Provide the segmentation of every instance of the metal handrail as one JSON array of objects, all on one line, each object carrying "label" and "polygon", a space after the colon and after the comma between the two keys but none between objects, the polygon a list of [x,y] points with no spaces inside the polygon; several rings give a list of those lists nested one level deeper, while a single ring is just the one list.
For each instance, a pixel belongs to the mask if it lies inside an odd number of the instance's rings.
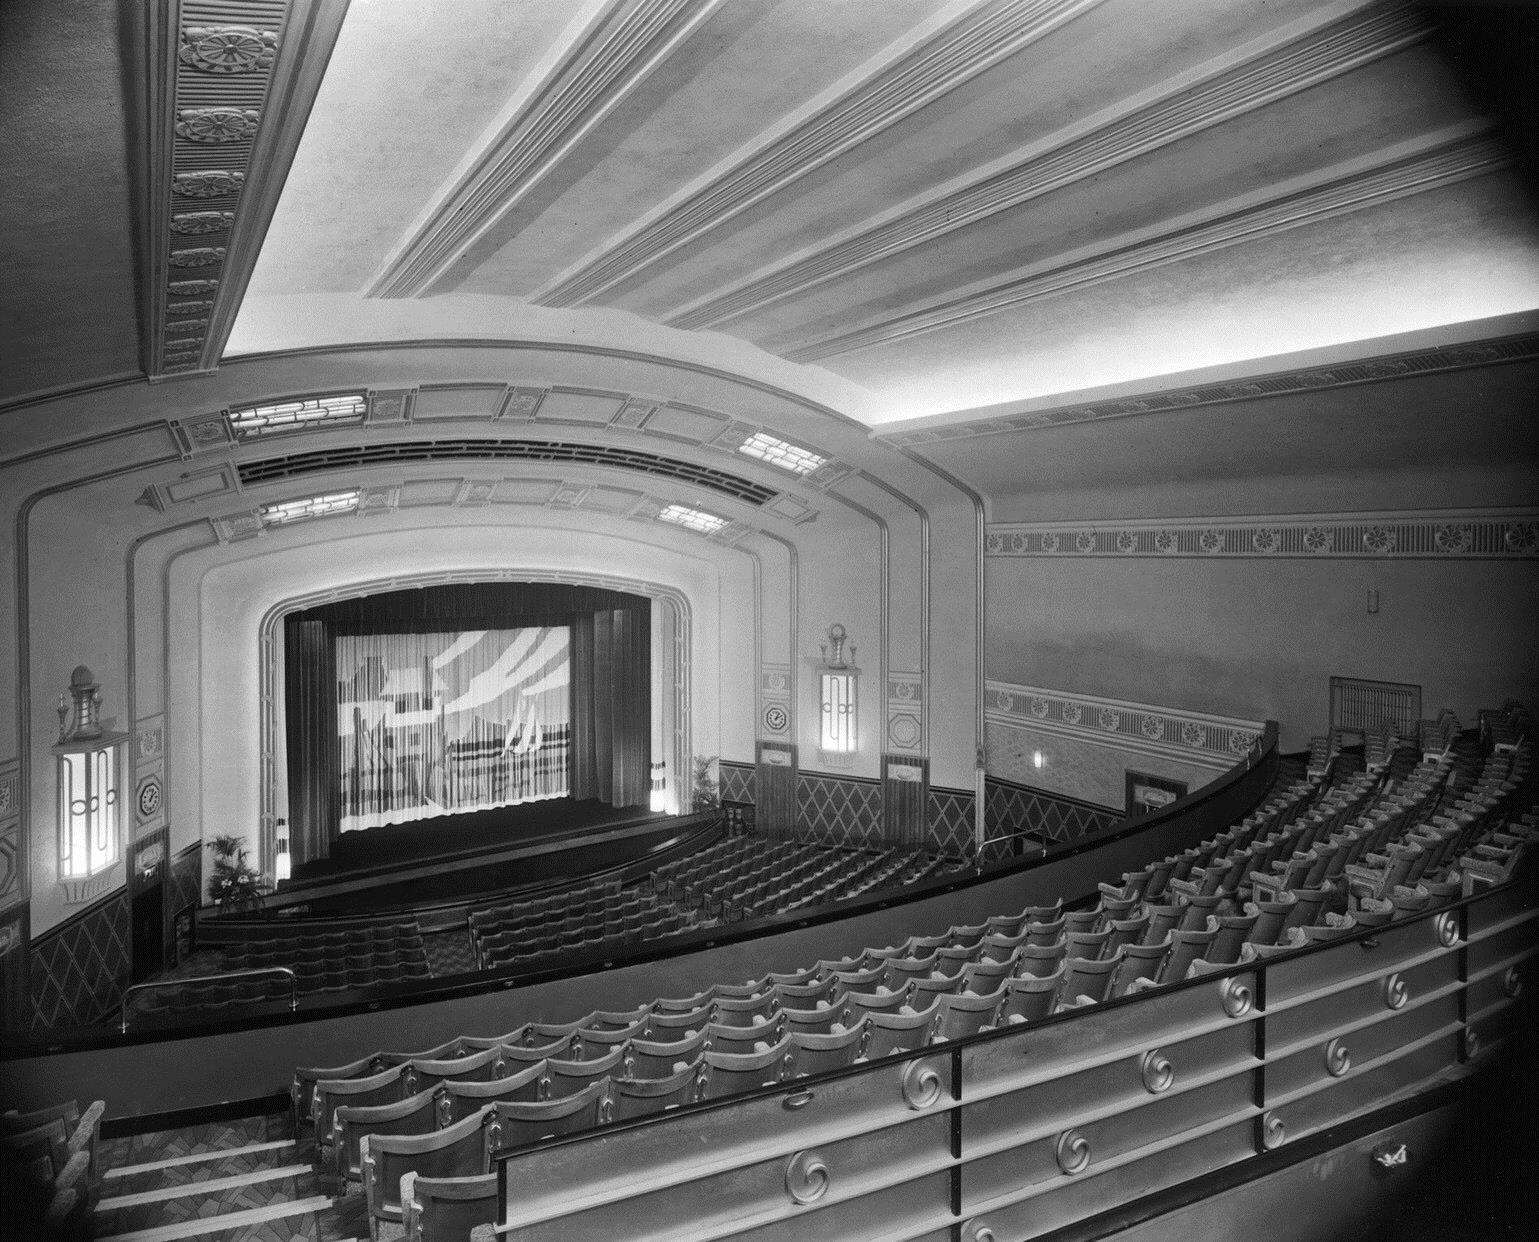
[{"label": "metal handrail", "polygon": [[150,990],[176,988],[209,983],[225,983],[257,976],[277,975],[287,980],[289,987],[289,1007],[291,1012],[297,1010],[298,991],[296,974],[291,968],[280,966],[246,968],[213,975],[181,977],[149,981],[129,986],[124,992],[120,1008],[120,1033],[126,1034],[128,1029],[128,1016],[131,1001],[136,995]]}]

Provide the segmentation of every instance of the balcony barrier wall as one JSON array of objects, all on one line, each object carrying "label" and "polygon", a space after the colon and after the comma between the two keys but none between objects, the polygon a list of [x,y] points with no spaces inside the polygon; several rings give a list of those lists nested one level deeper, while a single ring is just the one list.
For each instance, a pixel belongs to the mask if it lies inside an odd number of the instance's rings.
[{"label": "balcony barrier wall", "polygon": [[996,1242],[1035,1237],[1280,1148],[1471,1073],[1514,1033],[1516,1005],[1539,940],[1539,913],[1526,878],[1396,924],[1204,975],[1172,986],[899,1056],[496,1155],[503,1242],[608,1237],[861,1239]]}]

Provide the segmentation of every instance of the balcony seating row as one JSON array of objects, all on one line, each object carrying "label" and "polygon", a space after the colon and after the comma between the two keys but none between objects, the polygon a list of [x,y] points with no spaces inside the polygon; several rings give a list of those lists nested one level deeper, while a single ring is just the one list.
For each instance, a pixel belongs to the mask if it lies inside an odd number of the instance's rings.
[{"label": "balcony seating row", "polygon": [[0,1214],[8,1237],[11,1227],[22,1231],[25,1222],[39,1222],[46,1236],[65,1237],[85,1236],[99,1195],[98,1141],[105,1102],[97,1101],[82,1111],[74,1100],[23,1114],[12,1109],[0,1115]]},{"label": "balcony seating row", "polygon": [[1243,822],[1208,841],[1102,886],[1092,909],[1031,908],[841,960],[616,1012],[599,1011],[567,1023],[528,1023],[501,1036],[460,1037],[422,1053],[378,1053],[347,1066],[297,1071],[293,1091],[296,1115],[311,1119],[324,1160],[340,1174],[364,1180],[372,1222],[404,1220],[412,1237],[438,1221],[491,1220],[495,1207],[490,1153],[518,1143],[867,1060],[1179,981],[1195,973],[1348,934],[1458,897],[1471,882],[1496,882],[1539,837],[1531,812],[1513,813],[1514,800],[1530,790],[1527,744],[1513,755],[1491,754],[1478,767],[1454,755],[1421,762],[1401,781],[1357,772],[1328,787],[1317,779],[1288,782]]}]

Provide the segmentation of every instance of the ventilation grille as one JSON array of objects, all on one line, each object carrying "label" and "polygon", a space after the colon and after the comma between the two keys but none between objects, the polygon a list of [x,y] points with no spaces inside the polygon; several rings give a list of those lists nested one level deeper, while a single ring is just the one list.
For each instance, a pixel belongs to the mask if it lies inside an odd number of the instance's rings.
[{"label": "ventilation grille", "polygon": [[286,479],[320,471],[414,462],[480,460],[509,460],[588,464],[630,470],[706,488],[759,507],[776,494],[775,490],[728,473],[643,452],[577,443],[476,439],[453,439],[422,442],[352,446],[264,459],[237,466],[242,484],[247,486]]}]

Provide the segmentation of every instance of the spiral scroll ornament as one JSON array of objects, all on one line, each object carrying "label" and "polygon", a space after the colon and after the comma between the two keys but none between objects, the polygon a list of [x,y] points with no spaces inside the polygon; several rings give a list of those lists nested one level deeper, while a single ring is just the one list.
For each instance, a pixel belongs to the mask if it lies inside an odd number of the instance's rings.
[{"label": "spiral scroll ornament", "polygon": [[1287,1137],[1285,1125],[1275,1112],[1267,1111],[1260,1119],[1260,1138],[1261,1146],[1266,1150],[1272,1150],[1283,1144]]},{"label": "spiral scroll ornament", "polygon": [[1410,996],[1410,989],[1408,983],[1398,971],[1386,977],[1383,984],[1383,998],[1387,1007],[1392,1010],[1398,1010],[1402,1008],[1408,1003]]},{"label": "spiral scroll ornament", "polygon": [[1507,969],[1503,976],[1503,990],[1508,997],[1515,999],[1521,995],[1523,988],[1522,972],[1518,966],[1514,965]]},{"label": "spiral scroll ornament", "polygon": [[1352,1063],[1350,1053],[1341,1038],[1335,1038],[1328,1043],[1325,1050],[1325,1064],[1327,1072],[1333,1077],[1341,1077],[1349,1071]]},{"label": "spiral scroll ornament", "polygon": [[996,1242],[997,1236],[993,1228],[980,1218],[975,1218],[964,1223],[961,1232],[962,1242]]},{"label": "spiral scroll ornament", "polygon": [[1447,911],[1437,916],[1434,922],[1434,929],[1438,942],[1445,947],[1451,947],[1458,943],[1460,936],[1459,921],[1454,911]]},{"label": "spiral scroll ornament", "polygon": [[1061,1170],[1067,1175],[1073,1176],[1083,1172],[1091,1162],[1091,1150],[1089,1142],[1079,1130],[1069,1129],[1059,1135],[1056,1146],[1056,1157]]},{"label": "spiral scroll ornament", "polygon": [[805,1150],[795,1154],[788,1163],[785,1176],[786,1191],[796,1204],[806,1205],[818,1201],[828,1192],[830,1176],[828,1166],[816,1151]]},{"label": "spiral scroll ornament", "polygon": [[942,1094],[943,1086],[940,1074],[931,1063],[911,1061],[905,1070],[902,1079],[902,1092],[904,1100],[909,1108],[917,1111],[931,1107],[938,1102]]},{"label": "spiral scroll ornament", "polygon": [[1239,1018],[1249,1013],[1253,1005],[1253,994],[1251,988],[1239,978],[1229,978],[1221,985],[1221,999],[1224,1011],[1230,1018]]},{"label": "spiral scroll ornament", "polygon": [[1175,1080],[1175,1072],[1172,1064],[1160,1048],[1155,1048],[1143,1054],[1140,1064],[1140,1070],[1143,1083],[1147,1091],[1152,1094],[1160,1094],[1170,1089]]}]

